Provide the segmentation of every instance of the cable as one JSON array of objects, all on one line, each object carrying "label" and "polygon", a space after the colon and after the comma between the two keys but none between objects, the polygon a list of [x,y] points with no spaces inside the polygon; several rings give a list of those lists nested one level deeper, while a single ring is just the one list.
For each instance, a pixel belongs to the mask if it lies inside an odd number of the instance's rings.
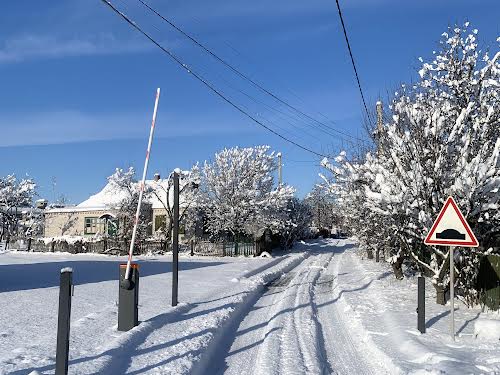
[{"label": "cable", "polygon": [[100,0],[110,7],[114,12],[125,20],[125,21],[142,34],[164,52],[187,72],[201,82],[214,93],[237,110],[259,125],[287,142],[292,144],[308,152],[323,158],[327,156],[312,150],[293,141],[267,126],[240,107],[229,99],[222,93],[213,86],[204,78],[191,69],[191,68],[184,63],[175,55],[161,45],[127,16],[120,11],[108,0]]},{"label": "cable", "polygon": [[[198,46],[236,74],[276,100],[305,117],[321,126],[337,133],[362,142],[366,142],[366,141],[331,127],[324,123],[314,118],[295,107],[279,97],[242,72],[220,57],[214,52],[200,42],[157,11],[142,0],[137,0],[150,11],[167,23],[176,30]],[[327,134],[333,135],[329,133],[320,128],[323,131]]]},{"label": "cable", "polygon": [[357,70],[352,52],[347,34],[346,28],[343,19],[342,12],[340,7],[339,0],[336,0],[336,3],[340,20],[342,25],[343,31],[345,38],[350,57],[355,74],[358,86],[361,96],[364,107],[369,121],[371,121],[371,117],[367,106],[362,88],[360,82],[359,76]]}]

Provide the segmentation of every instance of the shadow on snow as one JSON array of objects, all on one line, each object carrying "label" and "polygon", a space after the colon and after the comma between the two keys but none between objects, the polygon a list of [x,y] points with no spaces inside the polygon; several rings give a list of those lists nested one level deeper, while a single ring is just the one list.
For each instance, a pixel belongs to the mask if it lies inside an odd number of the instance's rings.
[{"label": "shadow on snow", "polygon": [[[0,265],[0,292],[5,292],[54,287],[59,286],[60,270],[65,267],[69,267],[73,268],[73,281],[75,285],[94,283],[119,279],[119,264],[123,264],[125,261],[82,261],[77,260],[75,261],[66,261],[42,263]],[[169,261],[138,261],[141,277],[149,276],[171,272],[173,264]],[[182,262],[182,259],[179,263],[180,271],[220,265],[225,262]]]}]

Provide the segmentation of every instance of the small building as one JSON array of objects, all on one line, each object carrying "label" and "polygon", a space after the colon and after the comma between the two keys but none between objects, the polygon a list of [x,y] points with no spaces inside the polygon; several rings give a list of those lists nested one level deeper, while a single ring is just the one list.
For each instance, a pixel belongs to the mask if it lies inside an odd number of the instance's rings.
[{"label": "small building", "polygon": [[[69,206],[45,209],[45,237],[54,237],[66,235],[73,236],[113,236],[119,234],[120,224],[118,219],[119,207],[123,200],[130,196],[130,192],[125,189],[121,190],[109,182],[101,191],[75,206]],[[159,175],[155,175],[155,179],[146,181],[146,187],[153,192],[147,200],[143,201],[143,207],[151,219],[152,226],[151,233],[158,233],[167,226],[168,215],[164,205],[173,207],[173,188],[170,188],[170,195],[168,205],[167,202],[168,180],[162,180]],[[139,183],[135,183],[130,189],[138,189]],[[182,189],[182,178],[180,182]],[[181,199],[181,208],[183,203]]]}]

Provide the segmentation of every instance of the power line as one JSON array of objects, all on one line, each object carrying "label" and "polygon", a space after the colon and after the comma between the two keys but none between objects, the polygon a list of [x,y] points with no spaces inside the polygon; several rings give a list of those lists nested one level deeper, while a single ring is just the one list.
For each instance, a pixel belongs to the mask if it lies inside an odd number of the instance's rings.
[{"label": "power line", "polygon": [[350,57],[355,74],[358,86],[361,96],[364,107],[369,121],[371,121],[371,117],[367,106],[362,88],[359,77],[354,59],[351,48],[343,18],[342,13],[339,2],[339,0],[336,0],[336,4],[337,6],[338,12],[346,42]]},{"label": "power line", "polygon": [[326,132],[323,128],[325,128],[337,133],[356,140],[358,141],[365,142],[364,140],[341,131],[337,129],[333,128],[309,115],[282,99],[280,97],[264,87],[253,79],[236,68],[200,42],[181,28],[165,17],[152,7],[142,0],[136,0],[139,2],[150,11],[160,18],[203,50],[225,66],[243,79],[249,82],[260,90],[287,107],[307,118],[320,126],[319,130],[321,130],[327,134],[333,136],[331,133]]},{"label": "power line", "polygon": [[175,55],[172,52],[165,48],[154,39],[137,24],[119,10],[108,0],[100,0],[110,7],[114,12],[125,20],[129,24],[143,35],[164,52],[187,72],[205,85],[209,89],[218,96],[237,110],[259,125],[287,142],[308,152],[321,157],[327,157],[327,156],[317,152],[294,141],[286,137],[264,124],[228,98],[216,88],[210,84],[207,80],[197,73],[184,63]]}]

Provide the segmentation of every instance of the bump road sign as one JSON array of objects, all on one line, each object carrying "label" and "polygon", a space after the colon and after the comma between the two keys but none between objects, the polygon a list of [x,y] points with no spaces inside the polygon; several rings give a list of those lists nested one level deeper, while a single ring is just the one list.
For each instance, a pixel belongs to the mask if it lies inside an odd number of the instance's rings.
[{"label": "bump road sign", "polygon": [[424,243],[428,245],[458,246],[465,247],[478,247],[478,242],[469,225],[452,197],[448,197],[445,203],[427,236]]},{"label": "bump road sign", "polygon": [[451,311],[450,315],[451,321],[451,335],[453,340],[455,340],[454,313],[455,310],[454,305],[454,246],[467,247],[478,247],[479,245],[477,240],[469,225],[462,214],[453,198],[449,196],[424,241],[425,245],[432,245],[449,246],[450,272],[450,299]]}]

